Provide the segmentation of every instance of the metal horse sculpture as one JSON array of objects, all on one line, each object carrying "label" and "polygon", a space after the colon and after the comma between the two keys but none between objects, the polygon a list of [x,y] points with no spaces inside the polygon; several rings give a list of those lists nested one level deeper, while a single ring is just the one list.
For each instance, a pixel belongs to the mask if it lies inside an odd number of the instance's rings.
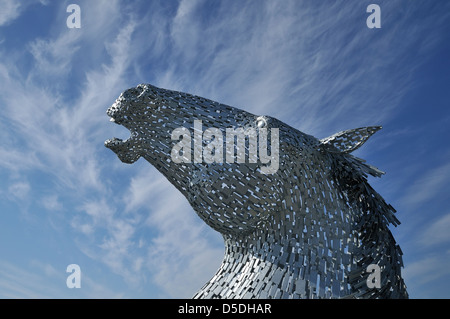
[{"label": "metal horse sculpture", "polygon": [[[408,298],[406,287],[401,276],[402,254],[388,227],[392,223],[395,227],[400,223],[394,215],[395,211],[367,182],[367,175],[382,176],[382,172],[350,154],[381,127],[367,127],[341,132],[322,140],[301,132],[272,117],[262,117],[200,97],[143,84],[124,92],[107,111],[112,121],[129,129],[132,137],[124,141],[115,138],[105,142],[105,146],[115,152],[121,161],[130,164],[143,157],[166,177],[187,199],[200,218],[211,227],[222,234],[225,242],[225,253],[222,265],[214,276],[195,294],[194,298]],[[262,173],[262,165],[254,161],[227,163],[207,163],[203,161],[173,161],[174,131],[183,128],[182,132],[195,132],[194,120],[201,121],[203,126],[218,128],[239,128],[258,133],[260,128],[278,128],[279,149],[267,149],[279,157],[279,169],[269,174]],[[370,265],[377,265],[381,271],[377,289],[369,286],[367,281],[370,274],[367,270]],[[246,141],[244,147],[248,153],[252,144]],[[226,150],[238,152],[237,147]],[[201,141],[204,148],[208,141]]]}]

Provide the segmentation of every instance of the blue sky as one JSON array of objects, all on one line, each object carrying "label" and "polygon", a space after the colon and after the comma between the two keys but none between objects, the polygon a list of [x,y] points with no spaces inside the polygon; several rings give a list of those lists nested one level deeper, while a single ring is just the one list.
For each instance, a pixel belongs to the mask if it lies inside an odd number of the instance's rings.
[{"label": "blue sky", "polygon": [[[371,178],[371,183],[380,194],[397,209],[401,225],[392,230],[404,253],[404,277],[411,298],[450,298],[450,209],[448,203],[450,188],[450,149],[448,139],[450,131],[449,89],[450,77],[450,2],[445,0],[265,1],[261,0],[103,1],[0,0],[0,298],[190,298],[216,271],[224,254],[221,236],[207,227],[195,214],[185,199],[152,167],[142,159],[132,165],[124,165],[102,144],[107,138],[129,136],[126,129],[110,123],[105,111],[125,89],[144,83],[199,95],[255,113],[273,116],[306,133],[322,138],[343,130],[369,125],[384,126],[355,154],[388,173],[380,179]],[[66,27],[67,5],[77,3],[81,9],[81,29],[70,29]],[[82,273],[81,289],[68,289],[66,267],[74,263],[80,266]],[[368,29],[366,8],[373,2],[381,7],[381,29]]]}]

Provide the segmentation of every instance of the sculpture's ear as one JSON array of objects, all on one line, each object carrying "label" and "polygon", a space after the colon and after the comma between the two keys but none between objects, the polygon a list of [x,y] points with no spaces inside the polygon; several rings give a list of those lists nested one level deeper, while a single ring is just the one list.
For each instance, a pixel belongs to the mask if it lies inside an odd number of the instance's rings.
[{"label": "sculpture's ear", "polygon": [[326,150],[333,153],[350,153],[357,149],[361,146],[376,132],[382,128],[381,126],[373,126],[369,127],[366,127],[354,129],[349,130],[337,133],[329,137],[320,140],[321,146]]}]

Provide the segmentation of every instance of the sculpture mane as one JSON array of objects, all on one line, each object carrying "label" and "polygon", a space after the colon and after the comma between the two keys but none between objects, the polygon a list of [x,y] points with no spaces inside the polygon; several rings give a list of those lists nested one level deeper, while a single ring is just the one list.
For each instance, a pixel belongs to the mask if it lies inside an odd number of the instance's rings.
[{"label": "sculpture mane", "polygon": [[[399,222],[394,215],[395,211],[368,183],[367,175],[382,176],[382,172],[350,154],[365,143],[380,127],[367,127],[341,132],[322,140],[301,132],[272,117],[264,116],[264,126],[277,129],[279,133],[279,151],[270,146],[268,150],[279,157],[279,169],[271,174],[263,174],[260,163],[250,161],[237,163],[174,162],[171,156],[175,142],[172,134],[178,127],[195,134],[194,120],[200,120],[203,126],[223,129],[240,127],[253,132],[260,132],[261,117],[236,108],[185,93],[161,89],[148,84],[143,84],[123,92],[107,112],[111,120],[131,130],[131,137],[124,141],[115,138],[105,142],[106,147],[114,151],[123,162],[132,163],[142,157],[159,170],[187,199],[200,218],[211,227],[223,235],[225,246],[224,259],[216,274],[195,294],[195,298],[408,298],[406,288],[401,276],[402,254],[389,229],[390,224],[397,226]],[[380,288],[368,287],[368,265],[377,265],[381,270]],[[247,141],[244,145],[249,155],[251,143]],[[216,136],[208,142],[218,141]]]}]

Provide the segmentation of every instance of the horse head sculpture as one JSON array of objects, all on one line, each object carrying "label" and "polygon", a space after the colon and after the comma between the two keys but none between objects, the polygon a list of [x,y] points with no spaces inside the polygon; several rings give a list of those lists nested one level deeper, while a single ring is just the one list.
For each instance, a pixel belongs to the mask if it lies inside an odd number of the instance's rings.
[{"label": "horse head sculpture", "polygon": [[[394,215],[395,211],[367,182],[368,175],[381,176],[383,172],[350,154],[366,142],[369,137],[381,128],[377,126],[348,130],[320,140],[269,116],[261,116],[190,94],[162,89],[146,83],[123,92],[107,112],[112,121],[129,129],[132,135],[125,141],[115,138],[105,142],[105,146],[115,152],[121,161],[130,164],[143,157],[168,179],[187,199],[194,210],[205,223],[223,235],[225,246],[224,259],[216,274],[195,294],[195,298],[408,298],[406,288],[401,276],[402,254],[389,229],[390,224],[396,226],[400,223]],[[381,271],[376,289],[368,284],[370,265],[376,265]]]}]

